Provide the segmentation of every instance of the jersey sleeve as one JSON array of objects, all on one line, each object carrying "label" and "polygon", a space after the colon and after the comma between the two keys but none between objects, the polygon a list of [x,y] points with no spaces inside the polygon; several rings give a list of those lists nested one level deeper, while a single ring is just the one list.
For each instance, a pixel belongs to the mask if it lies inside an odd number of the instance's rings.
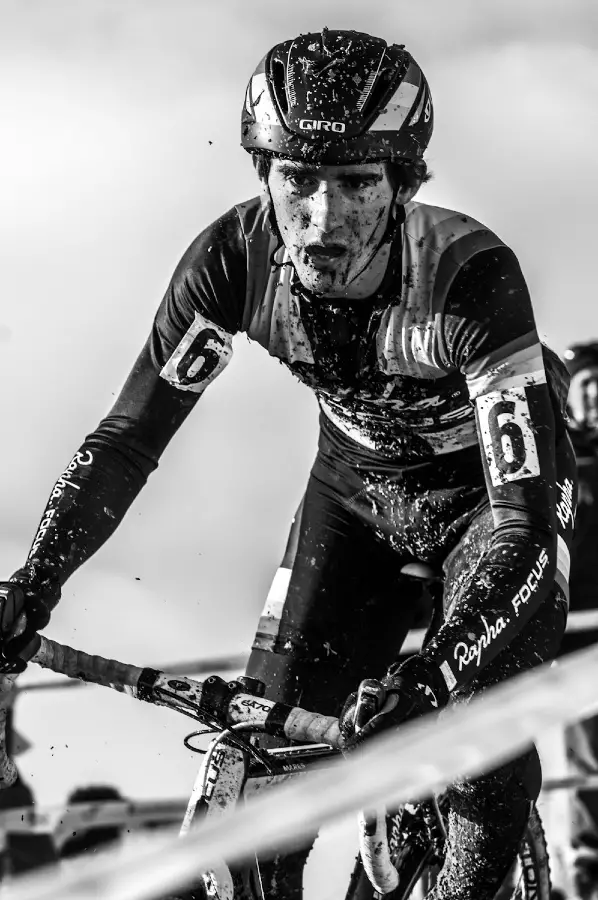
[{"label": "jersey sleeve", "polygon": [[[537,334],[529,293],[515,255],[505,246],[477,254],[459,273],[449,291],[445,308],[445,346],[452,366],[463,373],[476,414],[476,423],[493,523],[492,538],[460,592],[450,616],[426,654],[439,663],[449,689],[458,688],[509,644],[539,607],[555,584],[566,597],[572,524],[566,534],[558,532],[556,515],[557,489],[556,441],[564,426],[558,385],[548,385],[553,379],[554,360],[545,366],[545,353]],[[473,643],[481,647],[475,669],[455,666],[455,648]]]},{"label": "jersey sleeve", "polygon": [[245,297],[246,257],[244,240],[236,211],[232,210],[199,236],[183,257],[177,267],[155,319],[151,336],[151,349],[152,361],[159,376],[178,390],[201,394],[225,367],[232,357],[232,337],[241,327]]},{"label": "jersey sleeve", "polygon": [[27,567],[31,576],[43,580],[49,578],[63,584],[76,568],[89,558],[112,534],[159,461],[160,456],[201,395],[230,360],[233,334],[239,329],[245,300],[246,248],[237,214],[234,209],[203,232],[192,244],[177,267],[153,323],[152,329],[113,407],[84,442],[55,483],[29,553]]}]

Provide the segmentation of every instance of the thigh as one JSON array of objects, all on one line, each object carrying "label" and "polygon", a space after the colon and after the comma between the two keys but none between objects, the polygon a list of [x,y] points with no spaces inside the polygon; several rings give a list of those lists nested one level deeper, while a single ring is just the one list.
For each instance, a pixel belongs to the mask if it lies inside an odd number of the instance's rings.
[{"label": "thigh", "polygon": [[346,696],[364,677],[381,677],[398,653],[416,613],[421,587],[400,576],[402,560],[350,511],[337,493],[312,475],[300,511],[296,517],[284,561],[283,575],[280,569],[275,580],[283,596],[271,597],[261,621],[246,673],[265,681],[269,698],[334,715],[338,714]]}]

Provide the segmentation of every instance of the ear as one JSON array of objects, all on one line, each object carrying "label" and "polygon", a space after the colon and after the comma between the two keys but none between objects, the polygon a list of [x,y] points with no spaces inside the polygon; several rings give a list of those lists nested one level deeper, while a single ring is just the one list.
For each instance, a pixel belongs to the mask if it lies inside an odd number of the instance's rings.
[{"label": "ear", "polygon": [[395,202],[399,205],[403,205],[403,206],[412,200],[419,190],[421,186],[421,180],[415,185],[401,189],[397,192]]}]

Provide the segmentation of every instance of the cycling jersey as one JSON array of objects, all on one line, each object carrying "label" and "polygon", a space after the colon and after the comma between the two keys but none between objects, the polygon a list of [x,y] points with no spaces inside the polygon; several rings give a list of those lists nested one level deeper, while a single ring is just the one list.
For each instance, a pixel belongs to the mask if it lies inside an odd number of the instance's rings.
[{"label": "cycling jersey", "polygon": [[[89,437],[56,484],[29,556],[33,569],[50,570],[62,583],[113,531],[195,401],[231,360],[233,335],[244,331],[316,392],[333,459],[346,460],[363,476],[362,503],[376,503],[388,474],[440,463],[449,480],[454,469],[462,479],[463,453],[482,459],[483,470],[473,465],[471,497],[479,501],[480,477],[493,514],[493,538],[464,592],[480,598],[451,630],[441,632],[433,653],[450,690],[472,674],[455,666],[455,644],[480,647],[476,665],[485,665],[528,621],[556,581],[566,592],[570,527],[557,536],[555,438],[564,432],[563,406],[568,378],[556,358],[539,343],[527,288],[514,253],[486,227],[463,214],[415,202],[406,205],[392,244],[388,269],[379,290],[369,300],[329,300],[304,293],[284,249],[266,225],[266,214],[258,198],[235,207],[205,230],[182,257],[156,316],[151,334],[112,410]],[[448,554],[451,545],[438,539],[451,509],[435,518],[422,485],[422,498],[410,498],[409,526],[419,537],[410,545],[413,556],[424,555],[427,542]],[[402,520],[391,503],[382,536],[401,545]],[[480,613],[490,603],[494,618],[488,623]]]},{"label": "cycling jersey", "polygon": [[265,227],[263,210],[257,200],[237,207],[196,240],[183,260],[170,286],[154,336],[154,360],[164,378],[181,390],[201,393],[232,358],[232,334],[243,331],[314,389],[325,415],[360,445],[390,455],[396,463],[407,464],[477,443],[475,419],[470,400],[494,388],[531,384],[544,367],[527,291],[515,257],[495,235],[467,216],[413,202],[407,205],[403,229],[397,233],[386,278],[372,301],[333,301],[306,296],[297,282],[287,253]]}]

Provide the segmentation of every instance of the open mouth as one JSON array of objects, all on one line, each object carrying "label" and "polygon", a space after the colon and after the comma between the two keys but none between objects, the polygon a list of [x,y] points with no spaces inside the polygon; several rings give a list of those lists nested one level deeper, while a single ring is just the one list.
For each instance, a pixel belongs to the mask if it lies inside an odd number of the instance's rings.
[{"label": "open mouth", "polygon": [[308,244],[305,251],[310,258],[314,260],[322,260],[337,259],[342,256],[344,256],[347,251],[341,244]]},{"label": "open mouth", "polygon": [[345,255],[347,251],[342,245],[336,244],[326,245],[312,244],[305,247],[305,252],[309,259],[315,264],[323,264],[328,263]]}]

